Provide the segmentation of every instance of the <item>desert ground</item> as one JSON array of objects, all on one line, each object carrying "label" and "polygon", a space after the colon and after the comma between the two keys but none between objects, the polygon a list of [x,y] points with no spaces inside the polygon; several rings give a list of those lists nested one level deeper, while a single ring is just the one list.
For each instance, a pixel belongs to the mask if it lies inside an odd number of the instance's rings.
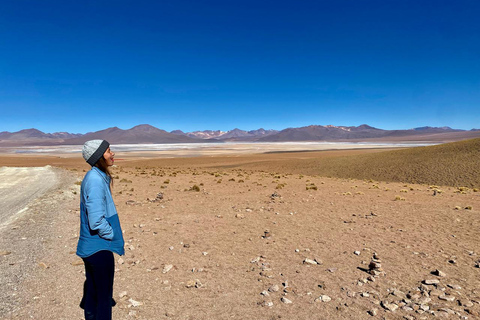
[{"label": "desert ground", "polygon": [[[340,161],[345,157],[355,156],[370,162],[370,157],[380,157],[388,151],[377,149],[259,154],[226,154],[173,158],[134,153],[117,154],[112,191],[124,232],[126,255],[116,257],[114,295],[117,305],[113,309],[114,319],[480,319],[480,312],[480,193],[477,186],[441,185],[350,178],[315,173],[321,163]],[[45,176],[42,194],[26,199],[32,178],[15,187],[25,200],[21,215],[11,215],[0,228],[0,319],[83,319],[83,311],[79,308],[84,278],[83,261],[75,255],[79,226],[79,184],[89,167],[81,157],[0,154],[0,166],[11,167],[0,172],[0,199],[15,211],[21,207],[8,186],[21,174],[35,176],[34,171],[41,167]]]}]

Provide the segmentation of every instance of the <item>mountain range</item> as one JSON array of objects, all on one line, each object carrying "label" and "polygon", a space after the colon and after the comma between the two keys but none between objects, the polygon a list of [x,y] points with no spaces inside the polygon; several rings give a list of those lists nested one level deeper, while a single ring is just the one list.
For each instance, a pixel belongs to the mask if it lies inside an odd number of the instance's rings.
[{"label": "mountain range", "polygon": [[432,141],[436,142],[455,141],[471,138],[480,137],[480,129],[467,130],[453,129],[449,127],[422,127],[405,130],[386,130],[373,127],[365,124],[358,126],[313,125],[295,128],[289,128],[279,131],[262,129],[247,131],[236,128],[230,131],[212,130],[185,132],[178,130],[168,132],[146,124],[142,124],[126,130],[117,127],[113,127],[98,131],[84,134],[77,134],[65,132],[45,133],[36,129],[27,129],[16,132],[0,132],[0,146],[8,147],[19,146],[73,145],[80,145],[91,139],[104,139],[113,144],[186,143],[225,142],[229,141],[248,142],[277,142],[310,141],[346,141],[357,142],[362,141],[369,142]]}]

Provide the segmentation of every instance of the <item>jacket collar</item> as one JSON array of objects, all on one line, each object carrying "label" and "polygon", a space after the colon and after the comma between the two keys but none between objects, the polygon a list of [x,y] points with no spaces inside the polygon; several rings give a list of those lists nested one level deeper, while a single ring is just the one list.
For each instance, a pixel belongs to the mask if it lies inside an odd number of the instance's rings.
[{"label": "jacket collar", "polygon": [[107,184],[108,185],[110,184],[110,180],[111,180],[109,176],[105,175],[107,174],[103,172],[103,171],[98,168],[94,166],[93,168],[92,166],[92,170],[96,171],[97,173],[103,177]]}]

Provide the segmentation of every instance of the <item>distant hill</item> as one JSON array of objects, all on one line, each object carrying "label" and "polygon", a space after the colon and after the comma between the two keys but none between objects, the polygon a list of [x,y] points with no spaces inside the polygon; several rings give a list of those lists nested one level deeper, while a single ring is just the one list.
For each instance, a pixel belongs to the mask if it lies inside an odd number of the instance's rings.
[{"label": "distant hill", "polygon": [[371,179],[379,181],[392,181],[436,185],[480,187],[480,168],[479,164],[480,154],[480,138],[426,147],[419,147],[375,153],[324,159],[309,159],[300,166],[307,168],[308,173],[342,178]]},{"label": "distant hill", "polygon": [[479,132],[474,130],[469,131],[454,129],[447,127],[437,128],[439,127],[424,127],[405,130],[385,130],[372,127],[364,124],[359,126],[335,126],[329,125],[325,126],[315,125],[297,128],[288,128],[274,134],[258,139],[258,141],[269,142],[292,141],[350,141],[354,142],[363,141],[370,141],[383,142],[394,141],[398,142],[405,141],[456,141],[469,138],[480,137]]},{"label": "distant hill", "polygon": [[73,134],[65,132],[44,133],[36,129],[28,129],[15,132],[0,132],[0,146],[67,145],[65,144],[75,145],[82,144],[89,139],[104,139],[116,144],[165,143],[195,143],[235,141],[242,142],[284,142],[307,141],[328,141],[371,142],[442,142],[457,141],[471,138],[480,137],[480,129],[473,129],[469,131],[454,129],[447,127],[431,127],[427,126],[405,130],[386,130],[373,127],[365,124],[358,126],[313,125],[296,128],[288,128],[280,131],[260,129],[247,131],[236,128],[230,131],[210,130],[187,132],[176,130],[169,132],[157,128],[147,124],[142,124],[126,130],[117,127],[113,127],[98,131],[84,134]]},{"label": "distant hill", "polygon": [[114,127],[92,133],[88,133],[78,138],[70,139],[65,140],[63,144],[82,144],[87,141],[93,139],[104,139],[113,144],[130,144],[153,143],[195,143],[200,141],[196,139],[186,136],[169,133],[167,131],[161,130],[150,125],[144,124],[143,125],[139,125],[127,130],[124,130],[117,127]]}]

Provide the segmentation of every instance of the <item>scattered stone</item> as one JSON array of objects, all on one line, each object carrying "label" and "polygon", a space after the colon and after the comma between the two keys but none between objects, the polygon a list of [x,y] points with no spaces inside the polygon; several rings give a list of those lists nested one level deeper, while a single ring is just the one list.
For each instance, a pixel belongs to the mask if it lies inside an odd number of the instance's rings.
[{"label": "scattered stone", "polygon": [[448,284],[447,286],[453,289],[458,290],[462,289],[462,287],[458,285],[454,284]]},{"label": "scattered stone", "polygon": [[445,277],[446,275],[446,274],[438,269],[437,269],[433,271],[432,274],[440,277]]},{"label": "scattered stone", "polygon": [[431,302],[432,300],[431,298],[427,297],[423,297],[419,299],[418,302],[418,303],[422,305],[422,304],[426,304]]},{"label": "scattered stone", "polygon": [[142,303],[144,302],[140,302],[135,300],[131,298],[128,300],[130,303],[129,307],[138,307],[144,304]]},{"label": "scattered stone", "polygon": [[470,308],[471,307],[474,305],[470,300],[460,300],[460,305],[466,307]]},{"label": "scattered stone", "polygon": [[377,270],[381,269],[381,263],[377,260],[371,260],[371,261],[368,267],[369,267],[370,270],[372,270],[376,269]]},{"label": "scattered stone", "polygon": [[427,279],[423,281],[424,284],[429,285],[434,285],[439,284],[439,280],[435,279]]},{"label": "scattered stone", "polygon": [[84,264],[83,260],[77,260],[73,262],[70,264],[73,266],[85,265]]},{"label": "scattered stone", "polygon": [[273,285],[269,288],[268,289],[269,292],[278,292],[280,289],[278,285],[276,284],[274,285]]},{"label": "scattered stone", "polygon": [[421,310],[425,312],[429,310],[430,308],[429,306],[425,304],[421,304],[419,310]]},{"label": "scattered stone", "polygon": [[285,297],[283,297],[282,296],[281,301],[286,304],[291,304],[292,302],[292,301]]},{"label": "scattered stone", "polygon": [[314,260],[308,258],[304,258],[306,259],[303,261],[304,264],[317,265],[317,262]]},{"label": "scattered stone", "polygon": [[451,302],[455,300],[455,297],[451,295],[444,295],[446,294],[439,296],[438,298],[441,300],[447,301]]},{"label": "scattered stone", "polygon": [[164,272],[164,274],[169,272],[173,267],[173,265],[169,264],[167,265],[165,265],[162,271],[163,274]]},{"label": "scattered stone", "polygon": [[263,307],[272,307],[274,305],[272,301],[263,301],[263,302],[259,304]]},{"label": "scattered stone", "polygon": [[235,216],[236,218],[243,219],[245,218],[245,215],[240,213],[237,213]]},{"label": "scattered stone", "polygon": [[398,309],[398,305],[397,305],[394,303],[389,303],[386,301],[382,301],[381,304],[381,306],[385,309],[390,311],[393,312]]},{"label": "scattered stone", "polygon": [[430,296],[440,296],[444,294],[444,292],[442,290],[434,289],[429,292]]},{"label": "scattered stone", "polygon": [[370,310],[369,309],[368,314],[371,316],[376,316],[378,311],[378,309],[374,308]]},{"label": "scattered stone", "polygon": [[189,288],[194,288],[192,287],[199,288],[203,286],[201,282],[197,279],[195,280],[191,280],[187,281],[186,287]]}]

